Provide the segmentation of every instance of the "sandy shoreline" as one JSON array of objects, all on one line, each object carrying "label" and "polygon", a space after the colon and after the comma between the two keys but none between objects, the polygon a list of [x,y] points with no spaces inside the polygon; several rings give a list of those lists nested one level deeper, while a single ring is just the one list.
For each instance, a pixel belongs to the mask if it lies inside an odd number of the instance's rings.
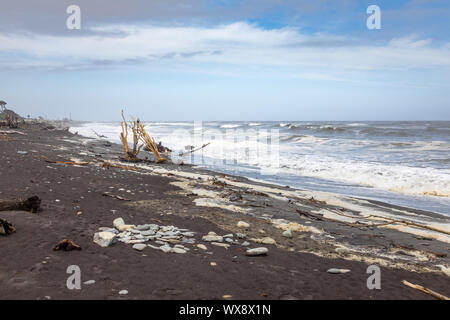
[{"label": "sandy shoreline", "polygon": [[[41,125],[31,124],[5,135],[9,138],[0,140],[0,199],[24,198],[37,194],[42,200],[42,211],[36,214],[24,212],[0,212],[0,218],[6,219],[17,228],[17,233],[0,237],[0,299],[43,299],[47,296],[53,299],[221,299],[225,294],[237,299],[433,299],[427,295],[403,285],[402,280],[425,286],[449,297],[449,269],[450,218],[432,213],[322,192],[311,192],[259,183],[192,167],[167,164],[137,163],[137,171],[99,167],[102,160],[117,163],[122,151],[121,146],[75,135],[63,130],[43,130]],[[204,245],[209,249],[203,250],[193,245],[186,245],[190,250],[184,254],[165,253],[151,248],[136,252],[130,244],[118,243],[104,249],[91,241],[100,227],[112,227],[113,220],[119,217],[131,224],[155,223],[161,225],[172,225],[195,232],[195,243]],[[232,243],[228,249],[202,241],[202,236],[212,231],[220,235],[246,233],[250,247]],[[93,285],[83,285],[82,290],[67,290],[68,265],[79,265],[82,271],[82,281],[95,280]],[[380,265],[382,290],[369,290],[366,285],[367,267],[372,264]],[[67,252],[51,251],[57,242],[66,238],[74,240],[84,250]],[[270,249],[267,256],[249,257],[244,254],[247,249],[262,246]],[[76,166],[44,162],[41,156],[57,161],[89,161],[90,165]],[[344,274],[331,274],[326,271],[331,268],[342,268],[352,270]],[[247,230],[239,229],[235,224],[241,220],[251,224]],[[293,229],[293,238],[285,238],[282,234],[287,227]],[[264,237],[271,237],[276,244],[260,244]],[[102,194],[106,193],[131,200],[125,201]],[[120,290],[128,290],[127,296],[118,295]]]}]

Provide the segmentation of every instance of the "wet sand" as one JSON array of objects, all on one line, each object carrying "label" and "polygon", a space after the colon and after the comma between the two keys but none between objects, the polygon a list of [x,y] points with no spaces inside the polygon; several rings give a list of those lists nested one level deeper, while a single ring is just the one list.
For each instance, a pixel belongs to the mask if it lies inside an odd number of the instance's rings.
[{"label": "wet sand", "polygon": [[[42,130],[43,125],[29,124],[0,140],[0,199],[26,198],[35,194],[42,199],[42,210],[36,214],[20,211],[0,211],[0,218],[8,220],[17,230],[14,234],[0,237],[0,299],[221,299],[225,295],[231,295],[233,299],[289,300],[300,299],[435,299],[425,294],[405,286],[402,280],[421,285],[450,297],[448,268],[450,236],[447,232],[450,219],[436,214],[340,196],[329,193],[310,192],[268,185],[197,168],[168,164],[138,163],[136,172],[112,167],[108,169],[98,166],[104,160],[116,163],[122,154],[121,146],[72,134],[63,130]],[[194,231],[196,244],[202,243],[209,249],[203,250],[193,245],[185,245],[191,249],[185,254],[166,253],[150,248],[139,251],[132,249],[132,245],[119,242],[105,249],[92,242],[99,227],[112,227],[113,220],[121,216],[129,224],[147,224],[172,225]],[[233,243],[228,249],[202,241],[202,236],[212,231],[220,235],[242,232],[247,234],[248,247]],[[81,290],[69,290],[66,286],[68,265],[79,265],[83,281],[95,280],[95,284],[83,285]],[[367,266],[375,264],[381,267],[381,290],[368,290],[367,285]],[[82,247],[81,251],[52,251],[53,247],[62,239],[71,239]],[[247,249],[262,246],[270,249],[267,256],[249,257],[244,254]],[[442,231],[434,231],[400,223],[393,223],[376,227],[393,217]],[[41,156],[57,161],[90,161],[88,165],[76,166],[46,162]],[[344,274],[326,273],[329,268],[342,268],[352,270]],[[283,228],[294,227],[293,238],[282,237]],[[247,230],[238,229],[236,222],[243,220],[251,225]],[[276,244],[257,244],[264,236],[274,239]],[[130,201],[102,195],[106,192]],[[118,295],[120,290],[128,290],[128,295]],[[233,199],[237,193],[243,198]]]}]

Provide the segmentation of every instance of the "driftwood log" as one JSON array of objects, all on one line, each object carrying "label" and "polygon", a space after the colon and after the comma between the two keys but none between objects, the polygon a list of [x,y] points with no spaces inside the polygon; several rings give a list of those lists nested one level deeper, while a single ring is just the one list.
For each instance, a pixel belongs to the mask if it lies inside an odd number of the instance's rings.
[{"label": "driftwood log", "polygon": [[13,211],[17,210],[22,211],[28,211],[34,213],[38,212],[40,208],[41,200],[38,196],[33,196],[25,200],[0,200],[0,211]]},{"label": "driftwood log", "polygon": [[16,231],[16,230],[9,222],[5,220],[0,218],[0,235],[7,235],[12,233]]},{"label": "driftwood log", "polygon": [[82,248],[73,241],[68,239],[63,239],[65,240],[62,240],[55,246],[53,250],[56,251],[62,250],[63,251],[82,250]]},{"label": "driftwood log", "polygon": [[403,280],[402,283],[410,287],[423,292],[434,297],[435,298],[442,300],[450,300],[450,298],[445,296],[430,289],[424,287],[420,285],[413,284],[405,280]]}]

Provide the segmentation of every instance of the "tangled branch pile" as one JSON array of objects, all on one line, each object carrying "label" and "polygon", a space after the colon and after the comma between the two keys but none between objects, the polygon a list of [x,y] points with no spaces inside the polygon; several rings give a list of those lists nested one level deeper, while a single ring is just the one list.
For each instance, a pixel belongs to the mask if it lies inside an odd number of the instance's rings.
[{"label": "tangled branch pile", "polygon": [[[122,117],[123,121],[121,123],[122,131],[120,135],[120,138],[124,148],[126,159],[128,161],[136,162],[141,160],[137,157],[141,149],[145,143],[147,149],[153,152],[157,160],[156,163],[163,163],[167,161],[166,159],[161,156],[158,150],[158,147],[154,141],[146,131],[143,125],[139,119],[132,119],[132,121],[127,122],[124,115],[122,110]],[[133,138],[133,146],[132,150],[129,149],[128,140],[128,129],[132,130]],[[138,142],[142,142],[140,146]]]}]

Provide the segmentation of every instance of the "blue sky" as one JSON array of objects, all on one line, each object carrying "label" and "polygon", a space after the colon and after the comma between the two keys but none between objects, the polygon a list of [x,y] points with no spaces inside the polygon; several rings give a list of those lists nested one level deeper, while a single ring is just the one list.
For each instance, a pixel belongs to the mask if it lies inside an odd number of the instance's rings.
[{"label": "blue sky", "polygon": [[[377,1],[323,0],[312,1],[300,0],[225,0],[105,1],[61,1],[41,0],[32,2],[17,0],[0,4],[0,98],[20,113],[57,119],[70,116],[80,120],[110,121],[119,120],[121,109],[142,119],[159,121],[194,120],[450,120],[450,5],[448,1],[430,0]],[[82,30],[68,30],[65,23],[68,16],[66,9],[72,3],[81,7]],[[381,30],[368,30],[366,26],[366,8],[373,3],[381,8]]]}]

